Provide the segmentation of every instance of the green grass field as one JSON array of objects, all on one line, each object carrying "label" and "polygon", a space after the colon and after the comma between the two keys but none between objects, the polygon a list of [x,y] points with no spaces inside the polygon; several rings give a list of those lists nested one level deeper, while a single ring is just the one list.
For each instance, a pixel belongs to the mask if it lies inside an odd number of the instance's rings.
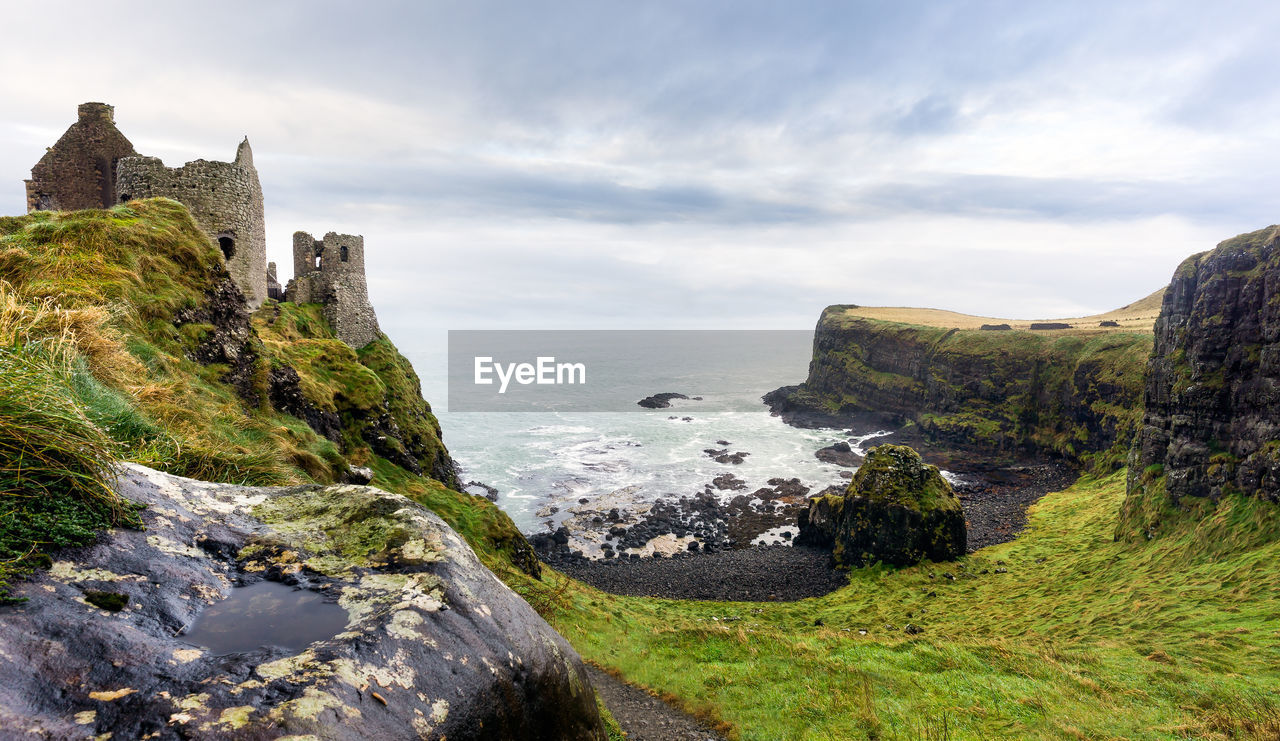
[{"label": "green grass field", "polygon": [[[1225,501],[1197,527],[1189,524],[1182,535],[1141,544],[1114,543],[1115,517],[1125,494],[1122,471],[1102,479],[1086,478],[1034,506],[1028,530],[1014,542],[986,549],[958,563],[854,570],[849,586],[825,597],[787,604],[684,602],[610,596],[575,583],[566,583],[550,618],[585,657],[676,700],[692,711],[724,723],[740,739],[1276,738],[1280,731],[1280,543],[1264,536],[1280,525],[1275,508],[1248,500]],[[918,636],[905,633],[907,623],[924,629]]]}]

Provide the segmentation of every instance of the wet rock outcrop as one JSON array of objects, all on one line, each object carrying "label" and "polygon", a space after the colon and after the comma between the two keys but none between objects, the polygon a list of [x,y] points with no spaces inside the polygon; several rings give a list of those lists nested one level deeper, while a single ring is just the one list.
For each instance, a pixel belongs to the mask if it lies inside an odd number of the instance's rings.
[{"label": "wet rock outcrop", "polygon": [[1148,367],[1145,394],[1145,413],[1132,453],[1128,496],[1122,514],[1121,535],[1158,531],[1163,507],[1177,506],[1189,497],[1216,500],[1230,491],[1280,501],[1280,227],[1273,226],[1221,242],[1214,250],[1192,256],[1179,266],[1165,295],[1155,330],[1155,343]]},{"label": "wet rock outcrop", "polygon": [[800,512],[797,544],[831,548],[834,560],[840,565],[857,566],[878,562],[895,565],[910,565],[922,560],[945,561],[958,558],[966,552],[966,524],[960,501],[936,467],[926,464],[917,452],[906,446],[885,444],[872,449],[844,494],[828,493],[810,499],[808,509]]},{"label": "wet rock outcrop", "polygon": [[[0,608],[0,729],[22,729],[42,738],[177,738],[250,739],[297,735],[311,738],[604,739],[593,693],[579,658],[565,641],[479,562],[467,544],[433,514],[401,496],[362,486],[252,488],[191,481],[132,465],[125,467],[117,488],[124,496],[148,506],[141,514],[147,530],[112,531],[97,545],[66,553],[48,571],[14,590],[28,602]],[[297,651],[274,646],[220,655],[184,641],[182,632],[205,607],[223,599],[236,584],[265,578],[316,591],[347,612],[345,630]]]},{"label": "wet rock outcrop", "polygon": [[292,366],[282,365],[271,369],[268,375],[268,393],[272,408],[301,419],[318,434],[335,443],[342,443],[342,421],[337,413],[324,410],[306,398],[301,387],[301,377]]},{"label": "wet rock outcrop", "polygon": [[189,340],[193,346],[187,354],[191,359],[203,365],[217,365],[228,368],[220,380],[232,386],[240,398],[251,408],[259,406],[267,392],[265,379],[260,371],[260,344],[252,329],[243,293],[229,275],[224,274],[206,293],[204,302],[197,306],[180,310],[173,316],[173,323]]},{"label": "wet rock outcrop", "polygon": [[649,409],[665,409],[671,407],[671,400],[686,400],[690,399],[687,395],[675,392],[662,392],[647,397],[637,402],[637,405]]}]

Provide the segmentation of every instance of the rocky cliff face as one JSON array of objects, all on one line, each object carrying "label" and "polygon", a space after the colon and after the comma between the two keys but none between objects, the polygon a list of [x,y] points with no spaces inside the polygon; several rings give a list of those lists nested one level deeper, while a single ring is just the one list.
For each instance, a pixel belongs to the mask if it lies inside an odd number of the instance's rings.
[{"label": "rocky cliff face", "polygon": [[1216,499],[1233,492],[1280,501],[1280,227],[1273,226],[1222,242],[1216,249],[1190,257],[1176,270],[1155,328],[1155,344],[1148,368],[1145,395],[1145,415],[1131,456],[1129,491],[1122,518],[1121,534],[1154,533],[1166,505],[1178,506],[1185,497]]},{"label": "rocky cliff face", "polygon": [[797,423],[841,424],[865,414],[895,425],[908,425],[903,437],[1008,457],[1047,454],[1075,460],[1089,454],[1105,452],[1118,464],[1136,428],[1141,402],[1143,366],[1151,346],[1150,335],[1123,332],[1044,335],[1025,331],[991,332],[924,327],[848,316],[840,305],[827,308],[818,324],[809,375],[803,385],[779,389],[765,398],[772,408]]},{"label": "rocky cliff face", "polygon": [[[15,590],[27,603],[0,607],[0,728],[43,738],[206,738],[249,739],[291,736],[313,738],[604,739],[593,693],[577,653],[528,606],[481,564],[467,544],[433,514],[401,496],[362,486],[259,488],[197,482],[130,465],[117,484],[121,495],[148,506],[141,515],[147,530],[112,531],[97,545],[61,554],[49,570]],[[209,650],[183,635],[193,620],[228,597],[235,585],[266,578],[308,590],[340,608],[337,625],[291,649],[273,645],[229,652]],[[257,618],[248,611],[234,628],[252,637]],[[309,615],[284,615],[301,633]]]}]

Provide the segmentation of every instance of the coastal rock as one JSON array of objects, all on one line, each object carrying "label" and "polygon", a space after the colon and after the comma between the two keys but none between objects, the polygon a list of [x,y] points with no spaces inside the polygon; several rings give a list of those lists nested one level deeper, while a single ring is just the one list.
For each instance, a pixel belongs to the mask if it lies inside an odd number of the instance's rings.
[{"label": "coastal rock", "polygon": [[727,473],[716,477],[712,480],[712,485],[715,489],[722,490],[741,490],[746,488],[746,483],[731,473]]},{"label": "coastal rock", "polygon": [[745,458],[751,454],[742,451],[731,453],[726,449],[705,449],[704,453],[718,463],[725,464],[739,465],[744,462]]},{"label": "coastal rock", "polygon": [[[437,516],[403,497],[360,485],[256,488],[198,482],[127,464],[116,487],[124,497],[147,506],[140,514],[147,529],[112,531],[96,545],[63,553],[47,572],[13,590],[28,602],[0,608],[0,676],[0,728],[25,730],[41,738],[82,738],[113,733],[115,738],[208,739],[275,738],[294,734],[329,739],[402,738],[604,738],[590,683],[574,650],[514,593],[484,568],[468,545]],[[182,633],[204,610],[228,597],[233,585],[267,578],[320,594],[346,613],[344,627],[298,651],[270,645],[221,655],[184,641]]]},{"label": "coastal rock", "polygon": [[1118,534],[1123,537],[1155,536],[1168,505],[1179,506],[1187,498],[1215,500],[1232,491],[1280,502],[1280,227],[1273,226],[1224,241],[1212,251],[1191,256],[1179,266],[1167,291],[1155,329],[1155,344],[1148,368],[1145,395],[1145,412],[1129,466],[1129,489]]},{"label": "coastal rock", "polygon": [[809,508],[800,514],[797,544],[831,547],[835,562],[849,567],[879,562],[895,565],[910,565],[925,559],[936,561],[952,560],[963,555],[966,549],[966,526],[961,504],[935,466],[928,465],[908,446],[882,445],[872,449],[844,494],[827,493],[811,499]]},{"label": "coastal rock", "polygon": [[687,400],[691,398],[683,394],[672,392],[663,392],[645,398],[637,402],[639,406],[650,409],[665,409],[671,406],[670,401],[674,399]]},{"label": "coastal rock", "polygon": [[818,460],[840,466],[850,468],[858,466],[862,460],[862,455],[853,450],[847,442],[841,441],[830,446],[817,450],[814,455]]}]

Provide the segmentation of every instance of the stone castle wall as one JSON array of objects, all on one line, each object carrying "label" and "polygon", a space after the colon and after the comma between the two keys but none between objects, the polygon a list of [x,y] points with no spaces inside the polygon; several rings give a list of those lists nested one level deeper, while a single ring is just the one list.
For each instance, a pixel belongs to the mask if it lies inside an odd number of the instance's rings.
[{"label": "stone castle wall", "polygon": [[377,318],[369,301],[365,269],[363,236],[328,232],[321,241],[304,232],[296,232],[293,237],[294,279],[290,281],[285,293],[285,300],[295,303],[319,303],[324,305],[325,315],[340,340],[357,349],[376,339],[379,333]]},{"label": "stone castle wall", "polygon": [[137,155],[133,145],[114,125],[114,108],[108,104],[89,102],[78,106],[78,119],[46,153],[32,169],[32,178],[25,181],[28,212],[40,210],[75,210],[110,207],[118,203],[115,185],[118,160]]},{"label": "stone castle wall", "polygon": [[121,200],[157,197],[168,197],[187,206],[197,223],[223,251],[230,274],[241,289],[251,310],[258,308],[267,297],[267,278],[265,220],[262,190],[247,138],[240,144],[234,162],[196,160],[178,168],[167,168],[159,158],[135,156],[121,159],[117,167],[116,191]]}]

